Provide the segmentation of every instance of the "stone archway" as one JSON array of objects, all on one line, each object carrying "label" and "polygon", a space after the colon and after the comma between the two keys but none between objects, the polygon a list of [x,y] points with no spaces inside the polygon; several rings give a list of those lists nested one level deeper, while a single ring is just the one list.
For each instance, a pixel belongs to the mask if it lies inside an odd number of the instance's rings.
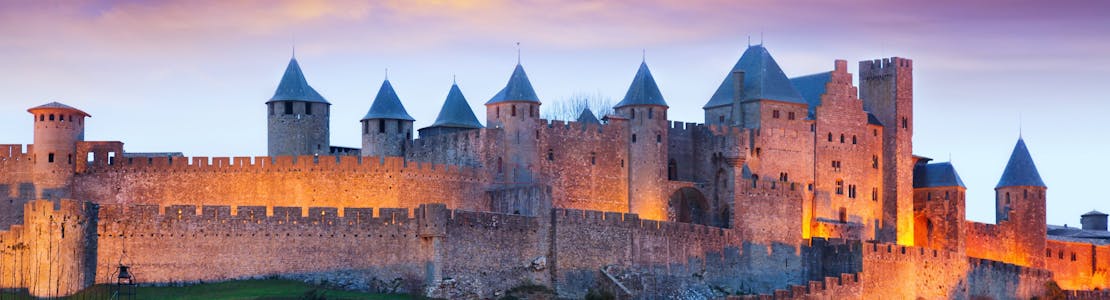
[{"label": "stone archway", "polygon": [[669,217],[670,221],[708,225],[710,218],[709,212],[710,208],[705,197],[699,190],[689,187],[683,187],[671,194],[668,203]]}]

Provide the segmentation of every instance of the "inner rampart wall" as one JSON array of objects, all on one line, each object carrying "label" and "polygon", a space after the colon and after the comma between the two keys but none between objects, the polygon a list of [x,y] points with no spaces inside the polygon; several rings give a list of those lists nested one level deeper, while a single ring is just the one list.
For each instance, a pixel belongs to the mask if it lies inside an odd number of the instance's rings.
[{"label": "inner rampart wall", "polygon": [[1048,239],[1046,244],[1045,267],[1053,273],[1053,278],[1062,289],[1069,290],[1106,290],[1110,285],[1110,276],[1107,275],[1110,268],[1110,245],[1097,245],[1081,242]]},{"label": "inner rampart wall", "polygon": [[628,169],[629,164],[627,150],[628,139],[625,135],[626,129],[616,124],[602,125],[560,121],[556,120],[539,127],[536,136],[521,137],[539,139],[539,170],[544,182],[552,187],[552,198],[554,207],[604,211],[629,212]]},{"label": "inner rampart wall", "polygon": [[165,205],[187,203],[206,205],[332,207],[397,207],[414,208],[423,203],[446,203],[448,207],[487,211],[484,195],[485,181],[472,169],[403,161],[400,157],[310,156],[280,156],[276,157],[219,157],[215,158],[199,157],[174,159],[163,157],[141,158],[121,158],[113,164],[96,164],[74,177],[73,190],[75,197],[102,204],[120,203]]}]

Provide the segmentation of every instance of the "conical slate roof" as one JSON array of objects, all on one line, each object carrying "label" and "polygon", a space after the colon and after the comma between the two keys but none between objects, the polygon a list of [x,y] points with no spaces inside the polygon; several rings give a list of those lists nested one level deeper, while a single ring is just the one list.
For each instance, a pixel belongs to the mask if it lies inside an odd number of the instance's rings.
[{"label": "conical slate roof", "polygon": [[1089,212],[1082,215],[1080,215],[1084,217],[1089,216],[1109,216],[1105,213],[1103,213],[1096,210],[1093,210]]},{"label": "conical slate roof", "polygon": [[587,107],[586,109],[585,107],[576,121],[582,124],[602,124],[596,117],[592,111]]},{"label": "conical slate roof", "polygon": [[732,104],[735,93],[733,70],[741,70],[745,72],[744,85],[741,101],[764,99],[804,104],[808,104],[796,89],[770,54],[762,45],[753,45],[746,50],[733,68],[726,76],[722,83],[704,108],[718,107]]},{"label": "conical slate roof", "polygon": [[376,119],[396,119],[414,121],[414,119],[407,113],[400,100],[393,88],[389,80],[385,80],[378,92],[367,114],[361,120]]},{"label": "conical slate roof", "polygon": [[92,117],[83,111],[67,105],[57,102],[51,102],[46,104],[30,108],[26,111],[31,112],[41,109],[60,109],[71,110],[87,117]]},{"label": "conical slate roof", "polygon": [[917,166],[914,170],[913,185],[914,188],[943,187],[966,187],[954,167],[950,162],[942,162],[940,163],[931,163],[924,165]]},{"label": "conical slate roof", "polygon": [[637,105],[655,105],[668,107],[650,71],[645,62],[642,62],[625,96],[614,108],[618,108],[626,106]]},{"label": "conical slate roof", "polygon": [[522,101],[540,103],[540,102],[521,64],[518,63],[515,68],[506,86],[488,101],[486,105],[509,101]]},{"label": "conical slate roof", "polygon": [[1023,186],[1046,187],[1042,180],[1030,154],[1022,138],[1019,138],[1016,144],[1001,178],[996,188],[1015,186]]},{"label": "conical slate roof", "polygon": [[310,102],[329,103],[308,84],[300,67],[296,59],[292,57],[273,96],[268,102],[289,100],[296,101],[305,101]]},{"label": "conical slate roof", "polygon": [[441,109],[435,121],[430,127],[450,127],[473,128],[480,128],[482,127],[474,113],[462,93],[457,84],[453,84]]}]

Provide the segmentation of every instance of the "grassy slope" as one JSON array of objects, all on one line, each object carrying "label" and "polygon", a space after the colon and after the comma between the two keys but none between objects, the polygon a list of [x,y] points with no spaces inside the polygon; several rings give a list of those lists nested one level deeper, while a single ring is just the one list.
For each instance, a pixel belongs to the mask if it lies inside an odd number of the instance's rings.
[{"label": "grassy slope", "polygon": [[[389,300],[412,299],[408,295],[374,294],[318,288],[299,281],[287,280],[243,280],[226,282],[202,284],[179,287],[138,287],[134,299],[205,299],[220,300],[243,299],[354,299]],[[70,297],[67,299],[108,299],[111,295],[109,286],[100,285],[92,287]],[[31,299],[28,297],[4,293],[0,296],[4,299]],[[313,295],[317,298],[307,297]]]}]

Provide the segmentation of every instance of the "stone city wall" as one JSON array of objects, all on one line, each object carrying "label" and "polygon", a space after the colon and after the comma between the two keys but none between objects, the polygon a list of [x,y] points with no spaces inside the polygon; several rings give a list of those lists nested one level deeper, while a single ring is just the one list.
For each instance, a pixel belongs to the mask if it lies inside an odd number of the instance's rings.
[{"label": "stone city wall", "polygon": [[23,225],[14,225],[0,232],[0,288],[25,290],[35,297],[51,297],[69,295],[91,284],[91,261],[96,256],[88,250],[95,241],[93,234],[90,216],[95,216],[95,206],[87,203],[68,200],[51,201],[47,200],[36,200],[25,203]]},{"label": "stone city wall", "polygon": [[1088,242],[1067,241],[1048,239],[1045,254],[1045,268],[1053,273],[1053,278],[1062,289],[1069,290],[1106,290],[1110,285],[1110,276],[1107,275],[1110,268],[1110,245],[1095,245]]}]

